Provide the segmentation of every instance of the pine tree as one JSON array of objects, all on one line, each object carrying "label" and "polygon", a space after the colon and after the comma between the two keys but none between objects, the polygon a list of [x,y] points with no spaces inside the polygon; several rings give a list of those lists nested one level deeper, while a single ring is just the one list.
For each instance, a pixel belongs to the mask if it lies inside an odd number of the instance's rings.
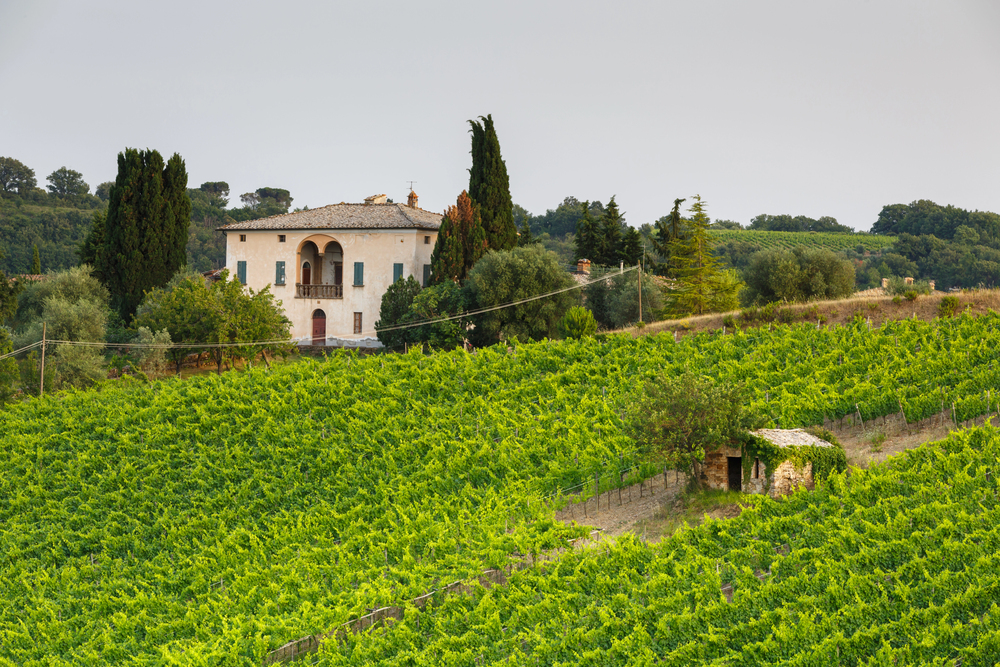
[{"label": "pine tree", "polygon": [[674,205],[671,213],[658,219],[654,226],[654,232],[650,239],[654,250],[660,257],[664,259],[664,263],[659,268],[659,272],[669,274],[670,268],[670,263],[669,259],[672,253],[672,244],[681,239],[683,227],[683,222],[680,212],[680,206],[686,199],[679,198],[674,200]]},{"label": "pine tree", "polygon": [[526,216],[523,220],[521,227],[519,231],[517,243],[519,247],[530,245],[538,242],[538,239],[533,236],[531,230],[528,218]]},{"label": "pine tree", "polygon": [[472,166],[470,173],[469,195],[478,208],[482,219],[482,226],[485,231],[489,248],[495,250],[507,250],[517,246],[517,231],[513,218],[513,206],[510,193],[508,176],[491,116],[480,117],[481,122],[469,120],[472,130]]},{"label": "pine tree", "polygon": [[31,269],[30,273],[33,275],[40,275],[41,273],[40,254],[37,245],[33,245],[33,256]]},{"label": "pine tree", "polygon": [[693,214],[678,238],[671,245],[670,263],[673,268],[675,281],[668,289],[668,307],[676,314],[702,314],[710,310],[711,304],[719,300],[719,291],[732,288],[718,261],[711,252],[712,245],[708,237],[708,228],[710,221],[700,196],[694,195],[694,203],[689,210]]},{"label": "pine tree", "polygon": [[614,196],[612,196],[601,218],[597,247],[598,258],[597,263],[603,265],[610,266],[617,265],[621,260],[623,228],[625,225],[623,217],[619,210]]},{"label": "pine tree", "polygon": [[102,246],[95,254],[95,272],[111,293],[112,305],[126,321],[130,321],[145,292],[165,285],[186,260],[185,251],[190,214],[190,202],[186,190],[187,177],[183,161],[176,153],[166,167],[160,154],[154,150],[125,149],[118,157],[118,175],[110,193]]},{"label": "pine tree", "polygon": [[[91,227],[88,233],[78,251],[80,263],[96,267],[98,263],[97,257],[99,252],[103,250],[104,244],[105,217],[105,212],[101,210],[95,210],[93,214]],[[91,272],[94,276],[103,283],[105,282],[101,275],[97,273],[96,268]]]},{"label": "pine tree", "polygon": [[446,209],[431,258],[431,266],[432,282],[463,281],[471,269],[487,250],[486,235],[478,209],[465,190],[457,198],[456,204]]},{"label": "pine tree", "polygon": [[587,259],[597,264],[598,253],[597,252],[597,232],[596,223],[590,212],[590,201],[581,202],[582,214],[576,225],[576,230],[574,238],[577,259]]},{"label": "pine tree", "polygon": [[626,265],[633,266],[639,263],[643,256],[645,250],[640,232],[633,227],[628,227],[623,237],[621,247],[620,258]]}]

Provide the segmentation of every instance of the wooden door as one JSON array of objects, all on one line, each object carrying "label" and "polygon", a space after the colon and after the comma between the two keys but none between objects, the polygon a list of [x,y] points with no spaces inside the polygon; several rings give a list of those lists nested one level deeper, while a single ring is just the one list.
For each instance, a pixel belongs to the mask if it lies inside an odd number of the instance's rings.
[{"label": "wooden door", "polygon": [[302,284],[307,285],[311,284],[311,266],[309,262],[304,262],[302,269]]},{"label": "wooden door", "polygon": [[334,285],[343,285],[343,265],[340,261],[335,264],[335,270]]},{"label": "wooden door", "polygon": [[312,341],[313,345],[325,345],[326,333],[326,319],[324,311],[318,309],[314,311],[312,319]]}]

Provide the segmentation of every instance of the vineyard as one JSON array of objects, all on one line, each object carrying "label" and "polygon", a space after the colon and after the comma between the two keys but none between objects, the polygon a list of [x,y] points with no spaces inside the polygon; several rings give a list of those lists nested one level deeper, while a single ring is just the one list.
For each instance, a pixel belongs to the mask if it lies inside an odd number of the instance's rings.
[{"label": "vineyard", "polygon": [[[19,404],[0,414],[0,600],[0,665],[95,665],[119,662],[258,665],[276,647],[459,580],[561,547],[588,531],[553,521],[552,495],[567,491],[592,492],[593,476],[624,470],[623,484],[660,471],[641,464],[621,425],[622,410],[661,369],[687,369],[726,381],[746,381],[755,407],[785,428],[858,414],[865,420],[902,411],[910,422],[953,408],[957,421],[996,410],[1000,371],[1000,315],[927,321],[906,320],[871,329],[862,320],[849,327],[784,326],[718,335],[595,338],[423,355],[334,356],[326,360],[190,380],[120,383]],[[454,596],[388,630],[328,645],[322,661],[355,665],[362,654],[374,661],[471,664],[510,659],[524,664],[587,663],[586,652],[635,645],[636,655],[723,656],[722,637],[761,647],[759,655],[776,655],[774,631],[814,650],[859,651],[850,618],[828,612],[837,595],[868,601],[857,613],[917,631],[933,620],[938,643],[947,631],[970,640],[993,633],[993,611],[959,626],[950,605],[978,610],[978,589],[966,587],[978,567],[993,567],[991,533],[964,541],[968,522],[996,522],[987,479],[959,457],[975,444],[985,465],[995,459],[996,435],[987,430],[932,452],[907,458],[914,470],[946,465],[953,496],[935,490],[932,507],[915,504],[931,493],[911,476],[896,486],[897,467],[837,482],[827,490],[783,503],[758,502],[733,526],[713,524],[654,549],[626,540],[517,574],[511,584],[474,597]],[[874,599],[874,565],[897,577],[896,562],[916,563]],[[878,546],[889,530],[902,530],[896,515],[915,518],[918,531]],[[720,604],[719,585],[736,583],[734,605]],[[842,637],[842,643],[808,645],[808,628],[818,637]],[[483,640],[500,632],[497,652],[482,652]],[[643,604],[662,604],[651,626]],[[893,616],[907,600],[915,615]],[[971,598],[951,597],[961,585]]]},{"label": "vineyard", "polygon": [[508,585],[479,590],[475,595],[445,597],[426,613],[411,609],[402,621],[385,630],[325,644],[319,664],[632,665],[993,665],[1000,656],[1000,578],[1000,503],[997,499],[996,461],[1000,458],[1000,431],[991,427],[954,433],[948,440],[911,451],[889,464],[849,477],[837,474],[816,493],[798,493],[782,503],[754,496],[737,519],[700,525],[653,546],[625,538],[514,574]]},{"label": "vineyard", "polygon": [[800,246],[829,250],[837,252],[847,250],[856,251],[860,245],[867,252],[877,253],[887,250],[895,243],[895,237],[860,233],[852,234],[817,232],[791,232],[744,230],[710,230],[711,237],[716,244],[723,244],[733,242],[744,242],[758,247],[762,250],[773,249],[783,249],[790,250]]}]

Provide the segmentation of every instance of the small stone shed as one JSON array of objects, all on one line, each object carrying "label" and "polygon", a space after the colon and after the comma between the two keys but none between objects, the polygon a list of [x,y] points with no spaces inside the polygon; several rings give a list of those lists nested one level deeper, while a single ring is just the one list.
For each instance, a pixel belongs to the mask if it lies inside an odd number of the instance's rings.
[{"label": "small stone shed", "polygon": [[[743,461],[743,452],[740,448],[726,447],[707,453],[701,472],[702,483],[709,489],[741,491],[747,493],[768,493],[774,498],[791,493],[796,487],[814,488],[813,464],[807,461],[801,468],[791,460],[784,460],[777,464],[773,472],[768,471],[763,461],[756,459],[751,463],[749,478],[744,480]],[[781,449],[800,447],[835,447],[832,444],[800,429],[762,429],[751,433],[769,442]]]}]

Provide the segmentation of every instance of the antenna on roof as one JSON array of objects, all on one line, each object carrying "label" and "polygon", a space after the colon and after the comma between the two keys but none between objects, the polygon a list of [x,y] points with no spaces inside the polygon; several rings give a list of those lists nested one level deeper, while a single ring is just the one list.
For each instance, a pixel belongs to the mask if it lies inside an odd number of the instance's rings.
[{"label": "antenna on roof", "polygon": [[417,182],[418,181],[406,181],[411,185],[409,185],[411,192],[413,189],[413,184]]}]

